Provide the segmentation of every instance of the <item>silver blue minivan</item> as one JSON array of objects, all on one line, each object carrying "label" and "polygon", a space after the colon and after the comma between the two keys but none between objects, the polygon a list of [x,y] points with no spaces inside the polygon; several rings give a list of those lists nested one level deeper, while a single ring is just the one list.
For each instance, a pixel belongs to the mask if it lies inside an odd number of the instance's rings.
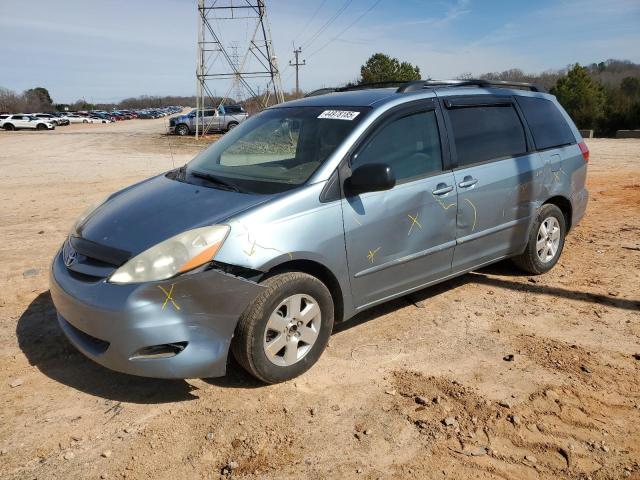
[{"label": "silver blue minivan", "polygon": [[184,166],[123,189],[87,211],[78,220],[51,265],[50,288],[62,331],[83,354],[108,368],[136,375],[166,378],[216,377],[225,374],[230,354],[251,374],[268,384],[288,380],[308,370],[321,356],[335,325],[368,308],[509,257],[531,275],[545,273],[559,261],[567,232],[583,217],[589,197],[585,185],[589,152],[571,119],[553,97],[534,85],[468,80],[463,81],[419,81],[386,88],[344,88],[271,107],[239,125]]}]

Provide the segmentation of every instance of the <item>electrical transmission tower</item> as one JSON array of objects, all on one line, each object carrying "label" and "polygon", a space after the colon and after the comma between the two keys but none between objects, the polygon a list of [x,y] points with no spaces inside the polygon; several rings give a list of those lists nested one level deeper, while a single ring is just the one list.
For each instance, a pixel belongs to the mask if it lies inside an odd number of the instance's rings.
[{"label": "electrical transmission tower", "polygon": [[[205,108],[212,109],[221,105],[232,95],[241,95],[245,92],[263,107],[284,101],[281,79],[271,37],[264,0],[198,0],[198,54],[196,75],[197,79],[197,112],[200,117],[196,122],[196,137],[201,133],[207,132],[216,118],[205,121]],[[216,95],[217,89],[214,85],[218,86],[224,95]],[[238,40],[244,31],[244,40]],[[241,101],[241,97],[234,100]]]}]

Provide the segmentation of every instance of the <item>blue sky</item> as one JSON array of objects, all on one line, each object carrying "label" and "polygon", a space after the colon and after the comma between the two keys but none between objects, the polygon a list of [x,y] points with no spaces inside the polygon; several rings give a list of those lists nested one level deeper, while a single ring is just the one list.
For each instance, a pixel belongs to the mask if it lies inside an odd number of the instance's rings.
[{"label": "blue sky", "polygon": [[[360,65],[373,53],[381,51],[418,65],[424,77],[450,78],[465,72],[476,74],[516,67],[531,72],[563,67],[572,62],[588,63],[613,58],[640,61],[640,0],[483,1],[479,0],[266,0],[274,43],[286,90],[294,87],[292,69],[286,66],[291,57],[292,44],[303,45],[303,56],[309,64],[301,69],[301,87],[307,90],[346,82],[358,77]],[[0,86],[19,91],[36,86],[46,86],[56,102],[67,102],[82,98],[95,102],[116,101],[128,96],[177,94],[190,95],[195,92],[197,16],[195,0],[1,0],[0,10]],[[332,16],[346,5],[341,14],[320,35],[315,35]],[[235,35],[247,29],[242,26],[234,30]]]}]

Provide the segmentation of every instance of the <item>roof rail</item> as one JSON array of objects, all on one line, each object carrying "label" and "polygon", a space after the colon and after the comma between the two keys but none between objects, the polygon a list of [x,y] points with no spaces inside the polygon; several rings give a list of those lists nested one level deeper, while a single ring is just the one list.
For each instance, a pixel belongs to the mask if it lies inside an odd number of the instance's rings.
[{"label": "roof rail", "polygon": [[474,86],[482,88],[490,88],[494,87],[501,88],[509,88],[524,89],[536,92],[546,92],[546,90],[540,86],[531,83],[478,79],[468,79],[466,80],[421,80],[408,82],[398,88],[397,92],[402,93],[422,90],[426,88],[445,87],[461,87]]},{"label": "roof rail", "polygon": [[399,81],[388,81],[367,83],[343,86],[344,87],[333,87],[323,88],[307,93],[304,98],[309,97],[327,94],[329,93],[350,91],[379,88],[401,87],[407,82],[401,80]]},{"label": "roof rail", "polygon": [[350,85],[342,87],[335,87],[323,88],[307,93],[304,97],[311,97],[336,92],[342,92],[367,89],[397,87],[396,93],[402,93],[418,91],[429,88],[446,87],[464,87],[473,86],[481,88],[512,88],[529,90],[535,92],[547,92],[544,88],[538,85],[530,83],[492,80],[477,79],[469,79],[465,80],[434,80],[400,81],[389,81]]}]

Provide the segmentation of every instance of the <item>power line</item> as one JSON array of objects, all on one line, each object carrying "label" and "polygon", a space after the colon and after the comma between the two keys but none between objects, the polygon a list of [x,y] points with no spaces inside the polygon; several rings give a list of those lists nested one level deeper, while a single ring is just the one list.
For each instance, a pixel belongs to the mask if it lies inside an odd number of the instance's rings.
[{"label": "power line", "polygon": [[313,14],[309,20],[308,20],[304,26],[296,36],[294,39],[294,43],[296,43],[299,38],[306,30],[311,24],[316,17],[319,12],[325,4],[327,0],[323,0]]},{"label": "power line", "polygon": [[317,38],[346,10],[354,0],[346,0],[344,4],[340,7],[336,13],[325,22],[315,34],[310,37],[307,41],[302,44],[302,47],[307,48],[314,43]]},{"label": "power line", "polygon": [[311,53],[307,58],[310,58],[321,51],[336,40],[338,39],[351,28],[381,3],[382,0],[376,0],[371,6],[346,27],[337,35],[324,44],[324,45]]}]

